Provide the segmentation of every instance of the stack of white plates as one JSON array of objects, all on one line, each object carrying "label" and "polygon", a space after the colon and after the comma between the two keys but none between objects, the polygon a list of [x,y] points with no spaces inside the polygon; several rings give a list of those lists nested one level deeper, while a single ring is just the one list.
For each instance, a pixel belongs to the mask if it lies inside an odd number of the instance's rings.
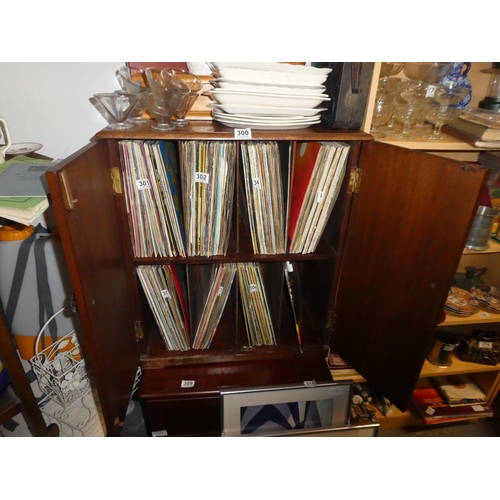
[{"label": "stack of white plates", "polygon": [[330,101],[323,84],[331,70],[330,68],[317,68],[298,65],[275,63],[222,63],[214,62],[209,64],[215,78],[211,82],[215,88],[207,92],[214,102],[210,105],[214,120],[230,127],[241,127],[257,129],[296,129],[305,128],[321,121],[320,114],[325,108],[320,107],[323,102]]}]

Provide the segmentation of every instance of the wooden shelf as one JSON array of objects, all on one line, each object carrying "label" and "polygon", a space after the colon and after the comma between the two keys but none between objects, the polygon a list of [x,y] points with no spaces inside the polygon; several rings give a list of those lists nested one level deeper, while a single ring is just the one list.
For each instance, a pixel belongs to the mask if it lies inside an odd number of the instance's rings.
[{"label": "wooden shelf", "polygon": [[488,148],[476,148],[460,140],[443,133],[444,138],[446,139],[438,141],[424,138],[425,137],[419,137],[409,140],[402,140],[389,134],[385,137],[377,140],[377,141],[414,150],[437,151],[480,151],[490,149]]},{"label": "wooden shelf", "polygon": [[466,255],[476,255],[494,253],[500,253],[500,242],[497,241],[493,239],[490,239],[488,243],[488,247],[487,249],[482,251],[474,250],[464,249],[463,254]]},{"label": "wooden shelf", "polygon": [[500,312],[498,313],[489,310],[481,309],[479,312],[470,316],[462,316],[451,313],[446,312],[446,318],[443,322],[438,325],[438,327],[466,325],[470,325],[492,323],[500,323]]},{"label": "wooden shelf", "polygon": [[[462,361],[453,355],[451,367],[445,368],[440,368],[431,364],[428,360],[425,361],[420,375],[420,379],[425,379],[429,377],[435,377],[444,375],[448,375],[468,373],[468,374],[500,371],[500,365],[493,366],[474,363],[470,363]],[[379,423],[382,429],[389,429],[405,427],[425,427],[424,421],[409,410],[402,412],[394,406],[391,415],[385,416],[377,409],[376,414]],[[365,379],[359,374],[355,375],[351,374],[344,377],[338,375],[334,377],[332,373],[332,377],[335,381],[346,380],[352,380],[359,383],[365,382]],[[420,381],[426,385],[431,382]]]},{"label": "wooden shelf", "polygon": [[465,362],[460,360],[455,356],[453,356],[451,366],[444,368],[440,368],[425,360],[420,376],[422,378],[456,374],[485,372],[494,371],[500,371],[500,365],[489,365]]},{"label": "wooden shelf", "polygon": [[[271,131],[267,130],[252,130],[252,139],[279,140],[319,140],[330,141],[339,140],[343,141],[368,140],[373,140],[373,137],[359,130],[343,130],[333,129],[323,124],[317,124],[304,129]],[[234,129],[213,121],[194,121],[184,127],[168,132],[168,140],[229,140],[234,139]],[[134,124],[133,128],[122,130],[117,130],[106,128],[96,134],[96,138],[147,140],[165,140],[165,132],[157,131],[151,128],[155,120],[149,120],[142,123]]]}]

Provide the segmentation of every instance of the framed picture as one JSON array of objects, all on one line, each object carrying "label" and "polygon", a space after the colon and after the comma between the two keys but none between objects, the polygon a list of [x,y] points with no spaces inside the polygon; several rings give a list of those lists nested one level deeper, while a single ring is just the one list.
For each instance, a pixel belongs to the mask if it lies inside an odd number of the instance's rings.
[{"label": "framed picture", "polygon": [[309,429],[296,430],[285,434],[277,434],[274,436],[308,437],[376,437],[379,435],[380,423],[368,423],[366,424],[354,424],[333,428]]},{"label": "framed picture", "polygon": [[312,386],[300,385],[293,385],[249,388],[240,390],[231,390],[221,391],[222,436],[273,436],[290,434],[305,430],[309,431],[341,427],[345,427],[349,419],[352,389],[352,381],[321,383]]}]

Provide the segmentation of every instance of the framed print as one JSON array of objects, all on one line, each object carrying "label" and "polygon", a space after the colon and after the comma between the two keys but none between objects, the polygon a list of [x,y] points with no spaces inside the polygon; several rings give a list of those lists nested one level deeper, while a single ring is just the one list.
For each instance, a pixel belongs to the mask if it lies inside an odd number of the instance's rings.
[{"label": "framed print", "polygon": [[289,432],[285,434],[277,434],[274,436],[307,437],[377,437],[379,434],[380,424],[378,423],[359,424],[345,425],[347,426],[332,428],[310,429],[303,429]]},{"label": "framed print", "polygon": [[311,387],[303,385],[293,385],[249,388],[245,389],[221,391],[222,436],[273,436],[291,434],[297,431],[327,429],[338,427],[345,427],[349,419],[352,390],[352,382],[348,381],[317,384]]}]

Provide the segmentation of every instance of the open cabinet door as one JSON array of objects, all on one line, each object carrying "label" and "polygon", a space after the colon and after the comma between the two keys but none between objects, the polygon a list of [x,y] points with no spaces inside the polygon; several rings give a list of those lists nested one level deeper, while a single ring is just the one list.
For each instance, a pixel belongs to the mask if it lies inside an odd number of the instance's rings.
[{"label": "open cabinet door", "polygon": [[50,193],[60,233],[83,333],[80,339],[84,355],[91,364],[108,435],[119,435],[124,419],[138,365],[139,354],[136,339],[132,288],[128,271],[131,259],[126,254],[128,246],[123,244],[122,236],[123,224],[115,197],[120,195],[115,193],[111,176],[113,161],[118,162],[117,153],[108,151],[108,141],[99,141],[82,149],[60,164],[55,170],[47,173]]},{"label": "open cabinet door", "polygon": [[359,166],[362,172],[358,195],[354,195],[346,242],[341,258],[341,268],[334,307],[335,319],[329,346],[356,369],[368,382],[373,389],[379,391],[400,409],[405,410],[422,367],[465,244],[475,214],[480,192],[486,181],[488,171],[480,167],[377,142],[363,143]]}]

